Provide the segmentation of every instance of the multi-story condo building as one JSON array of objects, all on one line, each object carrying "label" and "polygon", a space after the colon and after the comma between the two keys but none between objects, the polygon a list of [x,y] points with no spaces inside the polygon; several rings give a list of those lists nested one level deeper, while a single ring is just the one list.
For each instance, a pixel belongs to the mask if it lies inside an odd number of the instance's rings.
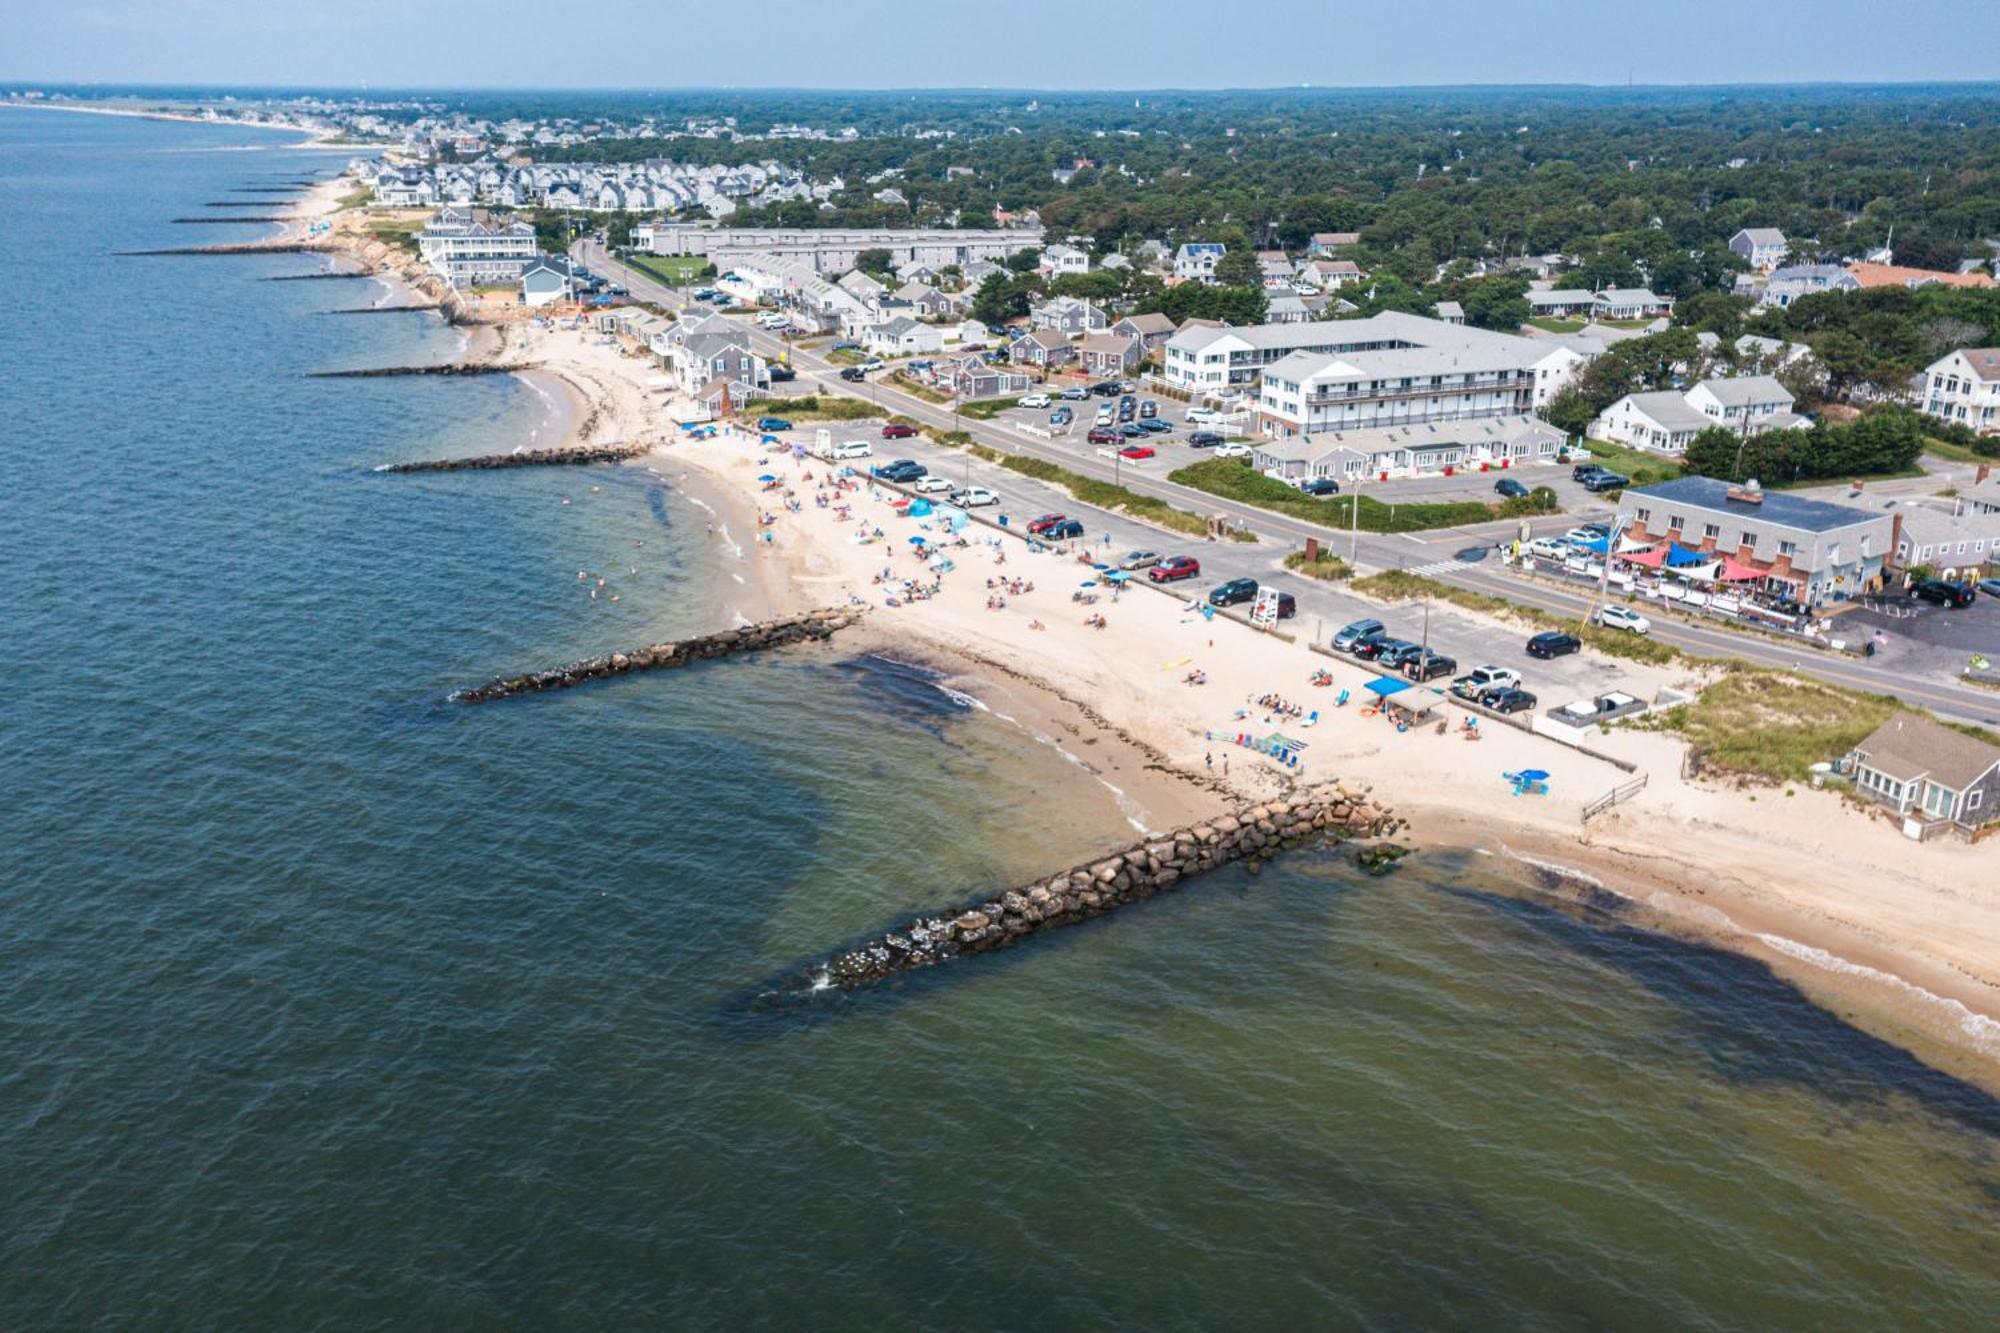
[{"label": "multi-story condo building", "polygon": [[[1515,371],[1529,370],[1558,351],[1566,363],[1577,359],[1579,344],[1527,339],[1408,314],[1387,313],[1367,318],[1235,327],[1198,324],[1183,329],[1164,342],[1163,377],[1173,386],[1196,394],[1248,388],[1271,366],[1299,352],[1348,360],[1361,353],[1442,351],[1448,355],[1433,369],[1396,370],[1394,361],[1367,363],[1390,378],[1449,373],[1458,375],[1503,367]],[[1289,378],[1303,379],[1305,367],[1301,362]],[[1303,419],[1289,423],[1303,430]]]},{"label": "multi-story condo building", "polygon": [[1721,574],[1726,581],[1754,586],[1808,606],[1849,599],[1881,587],[1884,560],[1896,550],[1899,518],[1889,513],[1758,489],[1754,482],[1739,486],[1717,479],[1692,476],[1626,492],[1620,507],[1632,516],[1623,536],[1631,544],[1671,543],[1722,559]]},{"label": "multi-story condo building", "polygon": [[455,287],[517,282],[526,269],[538,260],[535,232],[531,224],[483,215],[472,210],[448,207],[440,210],[418,235],[419,253],[427,264]]},{"label": "multi-story condo building", "polygon": [[634,242],[659,255],[705,255],[720,268],[726,268],[732,256],[758,254],[810,264],[817,272],[837,274],[852,268],[861,252],[874,249],[888,250],[892,264],[920,263],[936,267],[965,266],[976,261],[1001,259],[1023,250],[1040,246],[1044,235],[1040,228],[1012,228],[1001,230],[948,229],[843,229],[729,228],[691,224],[653,223],[633,230]]},{"label": "multi-story condo building", "polygon": [[1959,349],[1929,366],[1924,377],[1923,412],[1941,420],[1966,426],[1982,434],[2000,432],[2000,348]]}]

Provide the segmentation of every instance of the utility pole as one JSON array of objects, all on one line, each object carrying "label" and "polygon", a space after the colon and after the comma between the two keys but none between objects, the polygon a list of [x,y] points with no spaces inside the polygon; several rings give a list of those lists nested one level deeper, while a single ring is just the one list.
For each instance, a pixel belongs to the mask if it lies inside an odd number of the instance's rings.
[{"label": "utility pole", "polygon": [[1615,514],[1606,543],[1597,594],[1586,616],[1586,625],[1594,621],[1599,610],[1608,597],[1608,578],[1613,553],[1622,532],[1630,520],[1630,516],[1622,511]]}]

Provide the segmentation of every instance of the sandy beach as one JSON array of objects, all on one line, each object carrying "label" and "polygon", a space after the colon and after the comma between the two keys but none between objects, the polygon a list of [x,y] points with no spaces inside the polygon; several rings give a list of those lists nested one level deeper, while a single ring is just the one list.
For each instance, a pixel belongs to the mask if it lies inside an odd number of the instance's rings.
[{"label": "sandy beach", "polygon": [[[1633,776],[1625,767],[1492,721],[1464,740],[1459,709],[1443,706],[1447,735],[1364,714],[1364,682],[1375,673],[1226,618],[1205,619],[1182,593],[1138,587],[1088,606],[1070,600],[1089,571],[1073,551],[1031,552],[1018,536],[973,523],[945,553],[953,565],[932,597],[908,601],[900,582],[937,579],[907,539],[945,534],[897,513],[893,491],[868,484],[834,493],[828,465],[763,448],[755,435],[725,428],[710,440],[689,440],[674,428],[689,406],[647,385],[657,370],[594,330],[539,326],[515,310],[481,354],[537,363],[542,378],[566,386],[574,443],[653,442],[648,465],[716,513],[716,540],[744,573],[743,616],[854,602],[873,607],[861,640],[947,669],[989,707],[1049,738],[1094,775],[1135,828],[1160,829],[1309,780],[1339,778],[1365,786],[1411,824],[1405,840],[1419,847],[1469,848],[1515,861],[1526,891],[1557,895],[1619,918],[1757,957],[1829,1008],[1966,1079],[2000,1089],[2000,870],[1992,848],[1947,840],[1918,845],[1829,792],[1798,787],[1737,787],[1681,778],[1682,742],[1669,735],[1614,728],[1591,745],[1648,775],[1643,792],[1584,825],[1582,806]],[[334,239],[350,256],[435,298],[438,284],[404,254],[367,238],[346,213],[335,218]],[[1223,739],[1282,732],[1307,743],[1296,771]],[[1548,795],[1515,796],[1501,773],[1540,767],[1553,775]],[[343,191],[332,181],[301,201],[300,217],[332,214]],[[1308,725],[1255,702],[1273,694],[1320,717]],[[1689,683],[1686,669],[1658,669],[1658,684]]]}]

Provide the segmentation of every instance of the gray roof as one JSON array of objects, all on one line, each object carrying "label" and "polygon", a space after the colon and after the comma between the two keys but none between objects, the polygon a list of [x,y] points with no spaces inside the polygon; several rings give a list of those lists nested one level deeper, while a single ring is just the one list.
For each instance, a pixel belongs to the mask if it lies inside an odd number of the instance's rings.
[{"label": "gray roof", "polygon": [[1733,485],[1720,479],[1689,476],[1626,492],[1627,500],[1642,498],[1660,503],[1678,504],[1704,511],[1754,519],[1805,532],[1826,533],[1858,525],[1888,521],[1886,515],[1848,505],[1816,500],[1778,491],[1764,491],[1761,503],[1728,498]]},{"label": "gray roof", "polygon": [[1737,234],[1745,236],[1754,244],[1763,245],[1779,245],[1787,243],[1781,229],[1762,227],[1760,228],[1744,228]]},{"label": "gray roof", "polygon": [[1791,404],[1794,396],[1774,377],[1767,375],[1704,379],[1696,388],[1705,388],[1725,407],[1735,407],[1779,401]]},{"label": "gray roof", "polygon": [[1855,748],[1870,767],[1902,782],[1921,777],[1962,792],[2000,762],[2000,748],[1948,727],[1923,714],[1899,711]]},{"label": "gray roof", "polygon": [[1627,396],[1636,408],[1661,426],[1671,431],[1701,430],[1720,423],[1689,405],[1680,393],[1668,390],[1632,394]]},{"label": "gray roof", "polygon": [[1412,448],[1438,448],[1490,441],[1511,441],[1543,435],[1559,441],[1566,438],[1559,429],[1531,415],[1512,416],[1339,431],[1328,431],[1256,442],[1255,454],[1285,461],[1315,462],[1342,453],[1362,458]]}]

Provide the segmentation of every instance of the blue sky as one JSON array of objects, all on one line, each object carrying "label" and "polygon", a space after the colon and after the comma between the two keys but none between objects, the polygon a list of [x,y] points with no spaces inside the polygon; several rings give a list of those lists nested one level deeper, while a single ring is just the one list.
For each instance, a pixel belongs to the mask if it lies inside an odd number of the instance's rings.
[{"label": "blue sky", "polygon": [[1390,0],[1382,4],[1310,0],[822,0],[649,0],[533,0],[0,0],[0,80],[463,87],[837,87],[1183,88],[1468,83],[1698,83],[2000,79],[2000,4],[1990,0],[1754,0]]}]

